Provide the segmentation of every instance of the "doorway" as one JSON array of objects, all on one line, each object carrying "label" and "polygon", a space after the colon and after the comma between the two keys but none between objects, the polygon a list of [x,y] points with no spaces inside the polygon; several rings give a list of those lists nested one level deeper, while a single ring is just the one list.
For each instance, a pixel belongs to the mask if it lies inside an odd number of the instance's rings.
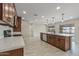
[{"label": "doorway", "polygon": [[31,36],[34,38],[40,38],[40,33],[42,32],[46,32],[46,25],[40,24],[31,24]]}]

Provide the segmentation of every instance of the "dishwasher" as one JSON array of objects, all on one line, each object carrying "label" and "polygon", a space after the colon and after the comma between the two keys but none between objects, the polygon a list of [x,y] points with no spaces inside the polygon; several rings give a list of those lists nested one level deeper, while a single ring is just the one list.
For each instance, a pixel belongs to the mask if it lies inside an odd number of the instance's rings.
[{"label": "dishwasher", "polygon": [[43,34],[43,40],[46,41],[47,41],[47,35],[45,34]]}]

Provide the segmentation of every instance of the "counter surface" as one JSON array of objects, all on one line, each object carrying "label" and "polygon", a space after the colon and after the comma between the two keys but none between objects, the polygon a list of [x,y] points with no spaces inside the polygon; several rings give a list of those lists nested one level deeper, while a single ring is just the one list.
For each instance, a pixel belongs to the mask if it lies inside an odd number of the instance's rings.
[{"label": "counter surface", "polygon": [[0,52],[8,51],[11,50],[20,48],[24,48],[24,41],[22,36],[15,36],[13,37],[6,37],[2,39],[0,39]]},{"label": "counter surface", "polygon": [[46,34],[56,35],[63,36],[73,36],[73,34],[67,34],[59,33],[53,34],[49,32],[45,32],[47,33],[43,33]]}]

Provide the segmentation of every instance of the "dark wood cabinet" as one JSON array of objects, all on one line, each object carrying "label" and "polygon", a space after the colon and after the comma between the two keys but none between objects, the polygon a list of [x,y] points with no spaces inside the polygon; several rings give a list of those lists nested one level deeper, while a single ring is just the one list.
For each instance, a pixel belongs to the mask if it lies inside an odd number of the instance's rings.
[{"label": "dark wood cabinet", "polygon": [[51,44],[52,44],[51,40],[52,42],[51,35],[47,35],[47,39],[50,39],[46,41]]},{"label": "dark wood cabinet", "polygon": [[13,29],[13,32],[21,32],[21,17],[17,16],[16,15],[15,21],[15,25]]},{"label": "dark wood cabinet", "polygon": [[0,2],[0,20],[2,20],[2,13],[3,7],[2,9],[2,4]]},{"label": "dark wood cabinet", "polygon": [[51,38],[50,40],[48,37],[48,43],[52,44],[52,45],[61,49],[65,51],[70,50],[71,46],[71,41],[69,40],[71,40],[69,36],[68,37],[64,36],[54,35],[47,35],[52,37]]},{"label": "dark wood cabinet", "polygon": [[15,4],[13,3],[0,3],[0,20],[1,20],[7,24],[11,25],[9,26],[14,26],[14,17],[16,14]]},{"label": "dark wood cabinet", "polygon": [[24,56],[24,49],[23,48],[20,48],[16,49],[3,52],[0,52],[0,56]]},{"label": "dark wood cabinet", "polygon": [[59,43],[60,45],[60,40],[57,38],[55,38],[55,42],[54,46],[58,47],[59,48],[60,47]]},{"label": "dark wood cabinet", "polygon": [[[62,50],[66,51],[71,49],[71,36],[60,36],[60,35],[46,34],[47,35],[47,41],[50,44],[58,48],[59,48]],[[42,34],[43,35],[43,33]],[[45,34],[45,33],[44,34]],[[42,37],[42,36],[41,37]],[[43,38],[42,39],[43,39]]]},{"label": "dark wood cabinet", "polygon": [[54,36],[56,35],[52,36],[51,40],[52,38],[52,44],[55,45],[57,40],[56,41],[56,36]]},{"label": "dark wood cabinet", "polygon": [[61,39],[63,38],[59,39],[59,44],[60,42],[59,47],[59,48],[65,50],[65,43],[68,43],[64,41],[66,40],[65,39]]}]

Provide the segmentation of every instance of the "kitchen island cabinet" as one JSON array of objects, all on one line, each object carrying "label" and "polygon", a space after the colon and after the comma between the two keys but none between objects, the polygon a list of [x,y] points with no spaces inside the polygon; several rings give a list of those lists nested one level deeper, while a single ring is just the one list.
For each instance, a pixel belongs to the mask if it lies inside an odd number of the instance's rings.
[{"label": "kitchen island cabinet", "polygon": [[63,34],[62,35],[56,34],[50,34],[46,33],[40,33],[42,34],[41,37],[42,39],[40,39],[44,41],[44,39],[42,37],[43,34],[45,35],[46,34],[47,38],[47,41],[46,42],[60,49],[64,51],[70,50],[71,48],[71,35],[69,35],[65,34],[67,35]]}]

